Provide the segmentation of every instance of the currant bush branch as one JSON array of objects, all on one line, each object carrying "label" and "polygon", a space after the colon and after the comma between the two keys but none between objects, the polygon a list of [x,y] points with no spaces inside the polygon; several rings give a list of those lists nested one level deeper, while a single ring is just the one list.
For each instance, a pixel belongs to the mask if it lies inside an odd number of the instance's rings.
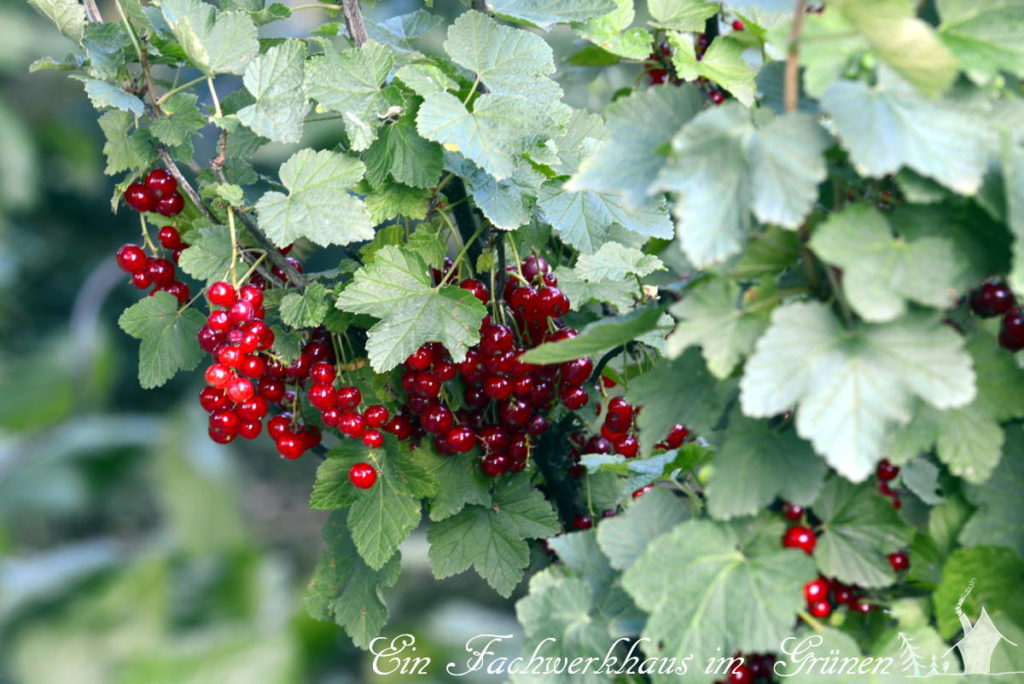
[{"label": "currant bush branch", "polygon": [[804,18],[806,11],[806,0],[795,0],[794,15],[790,33],[787,57],[785,66],[784,87],[784,108],[786,112],[796,112],[798,103],[799,83],[798,79],[799,73],[798,59],[799,55],[799,42],[802,34]]}]

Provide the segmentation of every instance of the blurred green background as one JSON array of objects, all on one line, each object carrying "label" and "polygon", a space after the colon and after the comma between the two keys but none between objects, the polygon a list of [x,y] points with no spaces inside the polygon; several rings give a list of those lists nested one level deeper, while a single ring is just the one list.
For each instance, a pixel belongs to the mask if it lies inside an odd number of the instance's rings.
[{"label": "blurred green background", "polygon": [[[139,389],[135,374],[137,344],[116,328],[117,314],[140,297],[114,265],[114,249],[139,235],[136,216],[109,211],[113,180],[102,175],[101,133],[80,85],[55,72],[28,73],[28,65],[41,56],[63,57],[72,47],[22,0],[0,0],[0,477],[0,683],[51,684],[290,682],[340,683],[374,681],[368,660],[336,626],[310,620],[301,605],[301,591],[320,550],[319,531],[324,515],[306,508],[317,459],[282,462],[265,438],[224,448],[209,442],[196,400],[200,378],[186,375],[153,392]],[[435,658],[430,677],[388,676],[387,682],[475,681],[445,677],[443,663],[465,659],[464,642],[472,634],[516,632],[512,602],[502,601],[472,574],[438,583],[430,575],[422,531],[403,548],[404,577],[388,598],[393,613],[384,635],[417,634],[420,654]],[[590,69],[575,69],[566,79],[571,103],[600,109],[617,87],[628,86],[637,73],[603,73],[596,83]],[[324,17],[308,12],[274,32],[302,33]],[[417,8],[418,2],[380,2],[371,13],[385,17]],[[567,52],[573,41],[567,31],[554,39]],[[267,163],[285,151],[270,149]],[[117,11],[100,2],[108,18]]]}]

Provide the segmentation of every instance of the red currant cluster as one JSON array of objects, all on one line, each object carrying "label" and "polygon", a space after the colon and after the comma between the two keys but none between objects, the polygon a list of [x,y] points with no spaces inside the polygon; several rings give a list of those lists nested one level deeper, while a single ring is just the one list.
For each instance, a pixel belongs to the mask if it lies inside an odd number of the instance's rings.
[{"label": "red currant cluster", "polygon": [[771,682],[775,661],[775,655],[768,653],[759,654],[755,653],[748,654],[734,653],[731,659],[738,664],[733,666],[725,680],[719,680],[714,684],[752,684],[756,682]]},{"label": "red currant cluster", "polygon": [[[382,445],[384,431],[415,444],[429,434],[438,453],[451,456],[481,448],[481,470],[491,477],[524,470],[535,439],[549,429],[548,415],[558,401],[572,411],[584,407],[590,398],[583,386],[592,372],[592,363],[588,357],[550,366],[522,363],[518,356],[538,344],[571,338],[578,334],[559,320],[569,311],[570,301],[557,287],[557,279],[544,259],[532,255],[507,270],[509,279],[502,296],[512,314],[509,323],[498,322],[489,315],[482,321],[479,343],[469,349],[463,362],[455,363],[444,346],[438,343],[425,344],[405,360],[400,378],[405,401],[393,418],[385,406],[374,405],[359,409],[361,398],[357,387],[334,388],[334,375],[325,372],[308,390],[309,401],[320,410],[324,425],[336,427],[344,437],[361,439],[371,449]],[[480,280],[466,279],[459,284],[485,305],[490,303],[490,290]],[[433,272],[434,282],[441,282],[445,276],[439,271]],[[451,396],[461,388],[461,402]],[[360,476],[359,482],[365,482],[374,480]],[[446,262],[446,272],[453,266]],[[350,472],[353,483],[358,479]]]},{"label": "red currant cluster", "polygon": [[891,483],[900,472],[900,468],[884,458],[876,467],[876,474],[879,481],[878,491],[882,494],[890,498],[892,505],[896,509],[900,509],[902,505],[900,492],[892,489]]},{"label": "red currant cluster", "polygon": [[127,187],[123,195],[125,203],[131,208],[139,212],[155,212],[168,217],[176,215],[184,209],[184,199],[177,189],[177,182],[171,173],[164,169],[158,168],[149,172],[142,182],[134,182]]},{"label": "red currant cluster", "polygon": [[[647,57],[645,71],[648,81],[652,86],[667,83],[678,86],[682,81],[670,73],[671,59],[673,48],[668,43],[662,42],[657,45],[657,49]],[[713,85],[705,77],[700,77],[694,82],[700,86],[706,88],[710,101],[716,105],[722,104],[726,98],[725,93]],[[694,42],[694,49],[697,61],[701,61],[710,43],[709,37],[702,32],[696,36]],[[745,26],[742,21],[736,20],[732,24],[734,30],[739,31],[744,30]]]},{"label": "red currant cluster", "polygon": [[[215,361],[205,371],[206,386],[199,395],[200,405],[210,413],[208,433],[215,442],[227,445],[237,437],[253,439],[259,435],[272,403],[291,409],[295,403],[295,392],[286,390],[286,380],[298,381],[305,377],[314,363],[333,357],[330,345],[315,337],[303,349],[299,360],[286,367],[266,353],[274,343],[274,333],[263,320],[263,289],[259,283],[249,283],[237,288],[226,282],[215,282],[206,291],[212,310],[198,335],[199,346],[212,355]],[[283,457],[295,459],[321,441],[317,427],[295,425],[291,414],[286,412],[272,418],[267,423],[267,431]]]},{"label": "red currant cluster", "polygon": [[969,300],[971,309],[977,316],[988,318],[1003,315],[999,339],[999,345],[1013,353],[1024,349],[1024,314],[1016,306],[1015,296],[1006,284],[998,282],[986,282],[971,292]]},{"label": "red currant cluster", "polygon": [[[613,397],[609,401],[600,433],[588,438],[581,432],[574,432],[568,436],[571,445],[570,454],[574,462],[570,473],[575,477],[581,477],[585,468],[578,462],[582,454],[609,454],[616,453],[627,458],[635,458],[639,449],[639,442],[634,432],[634,419],[643,407],[634,407],[621,397]],[[672,427],[664,440],[655,445],[656,449],[668,450],[679,448],[691,433],[683,424],[677,424]]]},{"label": "red currant cluster", "polygon": [[164,248],[170,251],[172,260],[155,256],[149,257],[141,246],[134,244],[126,244],[120,247],[116,253],[117,265],[131,276],[131,284],[139,289],[154,288],[149,292],[150,296],[159,291],[165,291],[175,296],[180,303],[186,303],[190,297],[189,287],[184,283],[175,279],[177,262],[181,252],[186,246],[176,228],[172,226],[163,226],[159,232],[159,241]]}]

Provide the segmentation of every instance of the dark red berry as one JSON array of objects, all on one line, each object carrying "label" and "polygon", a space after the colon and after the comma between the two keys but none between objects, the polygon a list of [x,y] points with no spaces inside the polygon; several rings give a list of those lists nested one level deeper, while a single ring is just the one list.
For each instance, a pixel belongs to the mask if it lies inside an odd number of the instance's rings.
[{"label": "dark red berry", "polygon": [[560,398],[564,406],[571,410],[577,410],[588,404],[589,396],[585,389],[580,386],[569,386],[563,388],[560,393]]},{"label": "dark red berry", "polygon": [[740,20],[737,19],[732,22],[732,27],[734,31],[744,31],[745,27],[744,23]]},{"label": "dark red berry", "polygon": [[709,95],[711,102],[716,105],[720,105],[724,102],[725,98],[724,94],[718,90],[712,90]]},{"label": "dark red berry", "polygon": [[219,281],[210,285],[207,290],[207,295],[211,303],[216,306],[229,307],[233,305],[237,299],[237,294],[235,288],[229,283],[223,281]]},{"label": "dark red berry", "polygon": [[496,477],[506,472],[509,464],[508,458],[502,453],[486,454],[481,461],[481,468],[486,475],[490,477]]},{"label": "dark red berry", "polygon": [[879,462],[876,468],[876,472],[878,479],[882,482],[888,482],[894,479],[900,472],[900,468],[894,465],[886,459]]},{"label": "dark red berry", "polygon": [[160,287],[168,285],[173,282],[175,273],[175,268],[172,262],[166,259],[150,259],[146,267],[146,272],[155,286]]},{"label": "dark red berry", "polygon": [[148,262],[148,258],[142,248],[137,245],[131,244],[126,244],[119,248],[116,254],[116,258],[118,265],[123,271],[133,274],[141,272],[145,270]]},{"label": "dark red berry", "polygon": [[593,528],[593,521],[589,515],[582,514],[575,517],[572,522],[572,528],[576,530],[585,530]]},{"label": "dark red berry", "polygon": [[176,228],[172,226],[164,226],[159,230],[158,238],[162,246],[167,249],[174,250],[179,250],[182,246],[181,238],[180,234]]},{"label": "dark red berry", "polygon": [[470,291],[482,304],[486,305],[489,303],[490,297],[489,292],[485,284],[479,280],[473,279],[467,279],[462,281],[459,285],[460,288]]},{"label": "dark red berry", "polygon": [[136,182],[129,185],[126,189],[123,196],[126,204],[131,208],[140,212],[148,212],[154,209],[156,201],[152,194],[143,183]]},{"label": "dark red berry", "polygon": [[888,560],[892,568],[896,572],[901,572],[907,570],[909,567],[909,557],[906,551],[901,550],[888,555]]},{"label": "dark red berry", "polygon": [[1024,314],[1017,311],[1011,311],[1003,317],[1000,333],[998,338],[1000,347],[1015,352],[1024,349]]},{"label": "dark red berry", "polygon": [[164,216],[173,216],[181,212],[184,207],[184,200],[181,194],[177,192],[174,192],[161,198],[156,202],[155,207],[157,212]]},{"label": "dark red berry", "polygon": [[783,515],[788,519],[795,522],[800,521],[805,511],[805,507],[787,502],[783,502],[782,509]]},{"label": "dark red berry", "polygon": [[783,539],[783,546],[787,548],[798,548],[809,554],[813,553],[816,543],[816,537],[814,533],[810,528],[798,525],[789,528],[785,533]]},{"label": "dark red berry", "polygon": [[463,453],[469,451],[475,446],[476,440],[476,436],[471,427],[464,425],[451,428],[444,436],[444,442],[447,450],[453,453]]},{"label": "dark red berry", "polygon": [[1003,283],[986,282],[970,293],[970,305],[973,312],[982,317],[993,317],[1007,313],[1014,305],[1015,299],[1011,290]]},{"label": "dark red berry", "polygon": [[369,429],[364,432],[362,436],[362,443],[366,446],[372,449],[376,449],[382,446],[384,441],[383,434],[379,431],[375,429]]},{"label": "dark red berry", "polygon": [[809,604],[809,607],[811,615],[817,618],[826,618],[832,613],[832,605],[826,600],[820,600]]},{"label": "dark red berry", "polygon": [[173,193],[177,190],[177,181],[169,171],[161,168],[157,168],[149,172],[145,179],[145,186],[155,198],[159,198],[167,196]]},{"label": "dark red berry", "polygon": [[350,480],[355,487],[362,489],[369,489],[374,485],[377,479],[377,472],[372,465],[364,462],[359,462],[350,467],[348,475]]},{"label": "dark red berry", "polygon": [[820,576],[819,578],[805,584],[803,590],[805,599],[809,605],[821,600],[826,600],[830,589],[830,584],[828,580]]},{"label": "dark red berry", "polygon": [[754,680],[753,674],[750,668],[745,664],[736,664],[729,673],[727,680],[729,684],[752,684]]}]

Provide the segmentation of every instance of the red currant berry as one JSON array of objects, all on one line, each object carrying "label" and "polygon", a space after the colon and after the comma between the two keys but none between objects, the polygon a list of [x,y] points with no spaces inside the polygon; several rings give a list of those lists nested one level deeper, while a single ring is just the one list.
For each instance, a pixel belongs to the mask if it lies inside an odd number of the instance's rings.
[{"label": "red currant berry", "polygon": [[489,292],[485,284],[479,280],[473,279],[467,279],[462,281],[459,285],[460,288],[470,291],[482,304],[486,305],[489,303],[490,297]]},{"label": "red currant berry", "polygon": [[639,441],[632,435],[627,434],[614,442],[615,451],[619,454],[624,456],[627,458],[633,458],[637,455],[639,447]]},{"label": "red currant berry", "polygon": [[148,262],[148,258],[142,248],[137,245],[131,244],[125,244],[119,248],[116,254],[116,260],[119,267],[124,271],[132,274],[144,271]]},{"label": "red currant berry", "polygon": [[210,285],[207,290],[207,295],[212,305],[224,307],[230,307],[237,301],[237,294],[235,288],[229,283],[223,281],[219,281]]},{"label": "red currant berry", "polygon": [[909,555],[903,550],[894,553],[888,554],[888,560],[893,570],[898,573],[907,570],[909,567]]},{"label": "red currant berry", "polygon": [[377,471],[373,466],[368,463],[357,463],[348,470],[348,479],[356,486],[361,489],[368,489],[374,485],[377,481]]},{"label": "red currant berry", "polygon": [[265,368],[265,361],[259,356],[249,354],[244,356],[238,370],[243,376],[255,379],[263,375]]},{"label": "red currant berry", "polygon": [[725,100],[725,96],[721,91],[717,90],[712,90],[709,94],[709,98],[713,104],[718,105],[722,104]]},{"label": "red currant berry", "polygon": [[819,578],[805,584],[803,590],[804,596],[809,606],[818,601],[827,599],[830,586],[829,581],[822,577]]},{"label": "red currant berry", "polygon": [[740,20],[734,20],[732,23],[732,27],[734,31],[744,31],[745,27],[744,23]]},{"label": "red currant berry", "polygon": [[225,434],[236,434],[239,420],[238,415],[233,411],[229,409],[221,409],[212,413],[209,419],[209,427]]},{"label": "red currant berry", "polygon": [[342,413],[338,421],[338,428],[341,433],[348,437],[353,438],[361,437],[365,429],[365,422],[363,418],[359,413],[349,410]]},{"label": "red currant berry", "polygon": [[172,262],[166,259],[158,258],[160,259],[150,259],[146,267],[146,272],[155,286],[160,287],[171,284],[174,280],[175,268]]},{"label": "red currant berry", "polygon": [[589,358],[582,358],[562,363],[560,367],[562,382],[569,385],[581,385],[586,382],[593,370],[593,364]]},{"label": "red currant berry", "polygon": [[876,475],[881,482],[888,482],[894,479],[900,472],[900,468],[894,465],[886,459],[879,462],[876,468]]},{"label": "red currant berry", "polygon": [[589,515],[581,514],[583,515],[577,515],[573,520],[571,525],[574,530],[587,530],[593,528],[593,521]]},{"label": "red currant berry", "polygon": [[409,419],[403,416],[396,416],[389,421],[385,427],[386,431],[394,434],[399,441],[403,441],[409,438],[413,433],[414,429],[413,425]]},{"label": "red currant berry", "polygon": [[414,377],[412,388],[414,394],[421,397],[430,398],[434,398],[439,395],[441,387],[441,382],[428,371],[418,371]]},{"label": "red currant berry", "polygon": [[211,426],[208,429],[208,435],[211,440],[218,444],[225,445],[233,442],[238,433],[225,433]]},{"label": "red currant berry", "polygon": [[259,393],[268,401],[273,402],[280,402],[284,395],[285,391],[285,384],[280,380],[263,376],[259,382],[258,389]]},{"label": "red currant berry", "polygon": [[230,368],[236,368],[241,364],[243,356],[242,352],[238,347],[230,346],[222,346],[217,354],[217,362]]},{"label": "red currant berry", "polygon": [[343,409],[356,409],[360,404],[362,400],[361,393],[358,388],[351,386],[343,386],[337,390],[337,402],[339,407]]},{"label": "red currant berry", "polygon": [[805,507],[787,502],[783,502],[782,509],[783,514],[787,519],[795,522],[800,521],[805,511]]},{"label": "red currant berry", "polygon": [[1015,352],[1019,351],[1024,348],[1024,314],[1017,311],[1011,311],[1004,316],[1002,320],[1001,328],[998,339],[1000,346],[1010,351]]},{"label": "red currant berry", "polygon": [[992,317],[1005,314],[1013,307],[1015,300],[1013,293],[1004,283],[998,283],[986,282],[972,292],[970,296],[970,307],[975,314],[982,317]]},{"label": "red currant berry", "polygon": [[364,432],[362,436],[362,443],[369,448],[374,449],[380,448],[384,442],[383,434],[379,431],[374,429],[369,429]]},{"label": "red currant berry", "polygon": [[174,250],[179,250],[182,246],[181,236],[178,230],[172,226],[163,226],[158,233],[158,238],[162,246],[167,249]]},{"label": "red currant berry", "polygon": [[502,400],[506,399],[511,395],[512,389],[511,383],[507,378],[497,375],[490,375],[485,378],[483,386],[484,392],[486,396],[496,400]]},{"label": "red currant berry", "polygon": [[816,543],[816,537],[814,533],[810,528],[798,525],[789,528],[785,533],[783,539],[783,546],[787,548],[798,548],[809,554],[813,553]]},{"label": "red currant berry", "polygon": [[819,600],[809,604],[810,613],[813,617],[820,618],[826,618],[832,613],[832,605],[827,600]]},{"label": "red currant berry", "polygon": [[278,439],[289,432],[291,428],[290,424],[291,420],[291,415],[287,413],[283,413],[270,419],[267,424],[267,431],[269,436],[276,441]]},{"label": "red currant berry", "polygon": [[654,486],[650,484],[636,490],[632,494],[632,498],[636,499],[642,496],[653,489]]},{"label": "red currant berry", "polygon": [[250,380],[240,377],[236,377],[228,383],[227,391],[229,398],[236,403],[242,403],[254,396],[255,390]]},{"label": "red currant berry", "polygon": [[850,609],[855,612],[865,615],[869,614],[874,608],[873,604],[862,597],[858,597],[851,600],[850,604]]},{"label": "red currant berry", "polygon": [[160,198],[169,195],[177,190],[177,181],[170,172],[165,169],[157,168],[149,172],[145,179],[145,186],[155,198]]},{"label": "red currant berry", "polygon": [[563,388],[560,393],[560,398],[563,405],[570,410],[579,410],[588,403],[589,396],[585,389],[580,386],[569,386]]},{"label": "red currant berry", "polygon": [[526,433],[533,436],[539,436],[545,433],[550,428],[549,421],[542,415],[538,413],[532,416],[526,425]]},{"label": "red currant berry", "polygon": [[309,372],[309,378],[316,383],[324,383],[328,384],[333,383],[336,377],[336,372],[335,368],[332,364],[321,362],[312,365]]},{"label": "red currant berry", "polygon": [[153,210],[155,205],[155,199],[150,191],[141,183],[136,182],[129,185],[124,192],[123,198],[126,204],[131,208],[139,212],[149,212]]},{"label": "red currant berry", "polygon": [[237,325],[250,321],[254,318],[255,308],[250,302],[243,300],[237,300],[231,306],[228,313],[231,321]]},{"label": "red currant berry", "polygon": [[376,428],[383,427],[388,421],[390,414],[387,408],[381,405],[372,405],[364,410],[363,417],[368,426]]},{"label": "red currant berry", "polygon": [[187,285],[181,282],[176,281],[160,288],[162,291],[166,291],[177,299],[179,303],[184,303],[188,301],[190,297],[190,291]]},{"label": "red currant berry", "polygon": [[426,370],[433,362],[433,355],[426,346],[422,346],[415,352],[407,358],[406,363],[407,367],[414,370]]},{"label": "red currant berry", "polygon": [[218,363],[209,366],[205,372],[205,379],[208,385],[221,389],[225,388],[232,379],[233,375],[230,369]]},{"label": "red currant berry", "polygon": [[311,404],[322,411],[327,409],[333,407],[337,398],[337,394],[333,387],[329,384],[323,383],[316,383],[310,386],[307,395]]},{"label": "red currant berry", "polygon": [[262,422],[258,420],[244,420],[239,423],[238,434],[240,436],[244,439],[250,440],[258,437],[262,429]]},{"label": "red currant berry", "polygon": [[485,455],[481,461],[481,470],[489,477],[496,477],[506,472],[509,464],[509,460],[503,453],[493,453]]},{"label": "red currant berry", "polygon": [[525,426],[530,419],[532,412],[531,406],[525,401],[518,399],[513,399],[500,405],[499,416],[503,425],[509,428],[521,428]]},{"label": "red currant berry", "polygon": [[231,320],[227,311],[221,310],[215,310],[210,313],[207,320],[207,324],[211,330],[221,333],[226,332],[231,326]]},{"label": "red currant berry", "polygon": [[162,215],[168,217],[176,215],[182,211],[184,207],[184,199],[181,194],[176,191],[157,200],[155,207],[156,211]]},{"label": "red currant berry", "polygon": [[453,453],[464,453],[469,451],[475,446],[476,440],[476,436],[473,430],[469,426],[463,425],[451,428],[444,436],[444,445],[447,450]]},{"label": "red currant berry", "polygon": [[420,417],[420,422],[424,430],[431,434],[443,434],[448,432],[454,425],[454,416],[450,410],[446,407],[441,405],[435,405],[426,409]]},{"label": "red currant berry", "polygon": [[530,281],[535,281],[537,277],[547,273],[551,270],[547,261],[542,257],[534,255],[529,255],[522,262],[520,269],[524,278]]},{"label": "red currant berry", "polygon": [[569,300],[563,292],[556,288],[545,286],[537,290],[537,307],[540,312],[549,317],[558,318],[563,316],[569,311],[570,305]]},{"label": "red currant berry", "polygon": [[245,401],[240,403],[237,408],[237,412],[240,417],[246,420],[261,420],[266,414],[268,410],[268,406],[266,400],[257,394]]},{"label": "red currant berry", "polygon": [[506,451],[508,444],[508,435],[503,429],[497,426],[489,426],[482,429],[479,434],[479,438],[483,442],[485,451],[492,454]]},{"label": "red currant berry", "polygon": [[834,599],[836,603],[841,605],[848,604],[853,600],[853,593],[851,589],[841,584],[837,584],[832,587]]},{"label": "red currant berry", "polygon": [[292,460],[297,459],[302,456],[306,449],[304,441],[299,435],[286,433],[276,440],[276,446],[279,454],[283,457]]},{"label": "red currant berry", "polygon": [[218,409],[223,408],[228,404],[228,399],[223,391],[211,386],[206,386],[201,391],[199,395],[199,401],[202,408],[208,412],[212,412]]}]

